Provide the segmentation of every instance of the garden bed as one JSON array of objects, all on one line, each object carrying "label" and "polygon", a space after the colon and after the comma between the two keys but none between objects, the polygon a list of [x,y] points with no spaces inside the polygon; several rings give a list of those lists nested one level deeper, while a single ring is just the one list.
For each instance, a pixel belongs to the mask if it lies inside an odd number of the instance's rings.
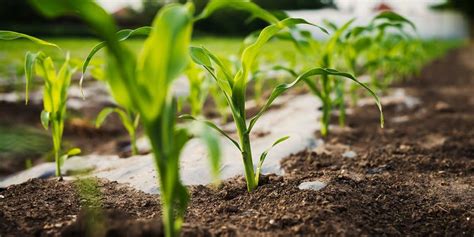
[{"label": "garden bed", "polygon": [[[282,165],[286,175],[280,176],[270,175],[262,178],[261,186],[254,192],[247,193],[244,180],[240,177],[225,181],[220,187],[204,186],[194,186],[190,187],[191,201],[186,214],[183,235],[265,236],[314,235],[400,235],[423,236],[429,235],[458,236],[474,236],[474,96],[474,45],[453,52],[427,66],[419,77],[395,86],[421,99],[421,104],[412,108],[396,104],[383,107],[387,120],[385,129],[377,128],[378,113],[373,105],[354,108],[348,119],[349,126],[344,129],[333,129],[324,146],[293,155],[283,160]],[[0,192],[0,235],[5,236],[57,236],[61,234],[72,236],[84,236],[89,213],[103,213],[95,216],[97,233],[108,232],[112,236],[157,234],[161,233],[160,214],[158,196],[142,193],[115,183],[102,180],[98,181],[100,193],[95,197],[89,197],[78,181],[32,180],[23,184],[11,186]],[[301,190],[297,187],[305,181],[319,181],[327,185],[318,191],[310,190]]]}]

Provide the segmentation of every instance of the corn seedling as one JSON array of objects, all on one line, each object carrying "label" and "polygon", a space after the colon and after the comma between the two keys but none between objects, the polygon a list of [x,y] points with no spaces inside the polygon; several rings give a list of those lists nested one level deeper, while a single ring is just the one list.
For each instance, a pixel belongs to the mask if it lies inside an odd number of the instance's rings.
[{"label": "corn seedling", "polygon": [[119,117],[124,127],[127,131],[129,135],[132,155],[138,155],[138,149],[136,143],[136,131],[139,125],[139,119],[140,121],[139,115],[118,107],[113,108],[111,107],[107,107],[102,110],[97,116],[95,125],[98,129],[102,125],[106,118],[112,113],[116,113]]},{"label": "corn seedling", "polygon": [[[322,114],[320,122],[321,126],[320,131],[322,136],[326,136],[329,131],[330,113],[336,104],[339,108],[339,122],[342,126],[345,122],[345,110],[344,97],[345,91],[344,87],[345,83],[342,79],[348,79],[354,83],[354,85],[362,87],[375,99],[377,107],[380,111],[380,121],[382,127],[383,125],[383,115],[381,106],[377,95],[366,85],[357,80],[353,75],[349,74],[337,75],[339,74],[324,73],[319,78],[311,79],[306,78],[304,81],[310,90],[322,103]],[[349,28],[353,21],[352,19],[339,28],[331,23],[327,23],[334,32],[330,37],[327,42],[322,43],[315,40],[311,34],[305,31],[302,31],[296,28],[292,28],[290,33],[279,35],[278,39],[288,40],[294,43],[296,47],[308,61],[315,62],[311,64],[319,65],[330,71],[339,72],[331,68],[336,66],[336,60],[341,47],[343,45],[342,38],[344,32]],[[296,72],[292,72],[294,75]]]},{"label": "corn seedling", "polygon": [[[382,46],[383,42],[387,39],[389,35],[393,35],[394,33],[388,34],[389,29],[395,29],[401,36],[408,37],[408,34],[403,30],[406,25],[410,26],[415,32],[416,28],[415,26],[411,21],[393,12],[387,11],[381,13],[374,17],[368,25],[354,27],[347,32],[345,38],[344,56],[348,68],[353,71],[357,75],[362,75],[368,73],[372,74],[372,84],[377,87],[378,83],[375,74],[371,69],[382,67],[384,66],[382,64],[389,62],[399,64],[399,59],[390,57],[387,52],[387,47]],[[356,104],[357,98],[356,93],[357,89],[355,86],[351,86],[350,91],[351,91],[353,104]]]},{"label": "corn seedling", "polygon": [[[136,145],[136,131],[139,125],[140,119],[139,115],[135,112],[126,109],[120,108],[104,108],[99,114],[96,120],[96,127],[100,127],[105,120],[108,115],[112,113],[116,113],[119,117],[124,127],[127,131],[129,135],[131,147],[132,155],[138,155],[138,149]],[[116,33],[117,40],[120,42],[136,36],[148,36],[152,27],[146,26],[135,29],[125,29],[121,30]],[[83,84],[86,73],[91,61],[96,54],[102,49],[106,46],[106,42],[101,42],[94,46],[85,60],[82,65],[82,74],[79,85],[80,83],[81,92],[84,98]],[[94,76],[100,80],[104,80],[104,76],[102,70],[96,70],[91,72]]]},{"label": "corn seedling", "polygon": [[[250,136],[252,129],[260,117],[271,105],[276,98],[289,89],[297,84],[301,81],[305,81],[314,76],[328,75],[339,76],[358,82],[352,75],[332,69],[322,68],[315,68],[307,71],[297,76],[293,82],[286,84],[281,84],[274,88],[267,101],[257,114],[251,118],[247,124],[246,117],[246,109],[245,105],[247,84],[251,75],[251,68],[263,46],[272,38],[280,32],[297,26],[303,24],[315,26],[324,31],[324,29],[308,22],[302,19],[288,18],[281,21],[266,11],[251,3],[248,3],[247,7],[240,5],[240,9],[246,10],[253,13],[258,12],[257,17],[260,17],[271,24],[264,28],[258,35],[255,41],[246,47],[243,51],[240,58],[240,67],[237,73],[233,74],[225,67],[220,59],[204,47],[191,47],[191,56],[194,62],[200,65],[209,72],[216,82],[221,92],[225,97],[233,118],[240,141],[235,140],[216,125],[209,121],[204,121],[206,124],[215,129],[231,141],[241,153],[242,158],[244,165],[248,192],[255,190],[258,185],[261,167],[266,157],[268,151],[261,154],[255,170],[252,155]],[[289,137],[283,137],[275,142],[272,147],[287,139]],[[182,116],[188,119],[196,119],[191,116]],[[381,109],[380,104],[377,98],[377,103]]]},{"label": "corn seedling", "polygon": [[[80,153],[80,148],[74,148],[63,154],[61,153],[62,145],[62,139],[64,127],[64,123],[66,116],[66,104],[69,87],[72,75],[76,69],[70,67],[68,54],[65,61],[57,72],[52,58],[40,51],[36,53],[27,52],[25,58],[25,75],[26,81],[25,102],[27,105],[29,98],[29,85],[31,84],[34,74],[44,79],[43,100],[43,110],[40,117],[42,126],[48,130],[51,126],[51,132],[53,143],[54,155],[56,166],[55,175],[62,178],[61,167],[65,159],[69,157]],[[20,33],[9,31],[0,31],[0,39],[5,40],[12,40],[20,38],[25,38],[41,45],[59,47],[56,45],[37,38]]]},{"label": "corn seedling", "polygon": [[227,105],[227,102],[225,97],[220,91],[217,85],[215,84],[211,84],[209,90],[210,96],[211,96],[215,106],[216,110],[219,114],[220,118],[220,123],[225,124],[228,120],[230,115],[230,111]]},{"label": "corn seedling", "polygon": [[[144,43],[142,50],[137,56],[121,44],[116,34],[116,26],[111,17],[93,1],[83,0],[58,0],[40,1],[32,1],[45,15],[52,17],[74,12],[91,26],[104,41],[107,48],[107,61],[106,80],[114,98],[122,107],[138,112],[153,150],[155,164],[159,177],[163,220],[166,236],[175,236],[179,234],[189,196],[184,185],[180,182],[179,167],[179,157],[182,149],[191,136],[191,130],[176,124],[176,99],[172,96],[171,88],[174,81],[186,69],[189,56],[188,52],[192,31],[194,6],[190,3],[185,5],[175,4],[168,5],[160,10],[154,20],[148,37]],[[203,137],[208,145],[213,166],[215,172],[217,172],[219,155],[218,143],[209,133],[203,132]]]},{"label": "corn seedling", "polygon": [[199,68],[194,64],[189,64],[187,69],[186,74],[189,84],[189,94],[187,97],[190,107],[192,116],[201,116],[203,106],[206,100],[208,94],[207,89],[209,88],[209,84],[206,77],[205,72],[200,68]]}]

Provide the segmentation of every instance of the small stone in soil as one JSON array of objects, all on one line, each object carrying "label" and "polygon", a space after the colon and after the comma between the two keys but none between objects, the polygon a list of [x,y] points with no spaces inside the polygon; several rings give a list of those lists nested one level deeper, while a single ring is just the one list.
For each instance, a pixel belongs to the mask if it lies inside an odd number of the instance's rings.
[{"label": "small stone in soil", "polygon": [[322,189],[327,186],[327,184],[323,182],[319,181],[313,181],[309,182],[304,182],[302,183],[297,187],[301,190],[311,190],[318,191]]},{"label": "small stone in soil", "polygon": [[2,195],[1,196],[0,194],[0,199],[2,199],[6,197]]},{"label": "small stone in soil", "polygon": [[341,155],[345,158],[355,158],[357,156],[356,152],[352,151],[347,151],[345,152]]}]

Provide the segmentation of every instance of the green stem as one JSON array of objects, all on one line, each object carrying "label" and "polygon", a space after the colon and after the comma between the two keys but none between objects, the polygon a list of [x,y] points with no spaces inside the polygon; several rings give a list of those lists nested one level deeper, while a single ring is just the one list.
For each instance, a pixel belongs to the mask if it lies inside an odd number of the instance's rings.
[{"label": "green stem", "polygon": [[163,217],[163,221],[165,232],[165,236],[167,237],[171,237],[176,236],[176,231],[175,233],[174,226],[175,223],[174,218],[174,212],[172,206],[168,201],[164,201],[162,205]]},{"label": "green stem", "polygon": [[241,140],[242,149],[242,157],[244,164],[247,187],[248,192],[253,192],[251,191],[255,190],[258,185],[258,181],[256,180],[255,179],[255,174],[253,164],[251,148],[250,142],[249,133],[244,133]]},{"label": "green stem", "polygon": [[329,100],[325,97],[323,101],[323,115],[321,118],[321,134],[323,137],[327,136],[329,129],[329,121],[331,108],[330,102],[327,101]]},{"label": "green stem", "polygon": [[60,131],[61,127],[61,123],[62,122],[53,120],[52,125],[52,132],[53,142],[54,154],[56,166],[55,175],[58,177],[62,178],[61,168],[61,164],[60,155],[61,145],[62,131]]},{"label": "green stem", "polygon": [[330,85],[329,78],[327,75],[323,75],[322,78],[322,85],[323,91],[322,95],[323,109],[323,115],[321,119],[321,134],[324,138],[328,133],[329,129],[329,124],[331,108],[331,106],[332,108],[330,95],[331,91]]},{"label": "green stem", "polygon": [[157,150],[160,146],[155,143],[155,137],[150,136],[150,139],[154,156],[154,161],[155,167],[158,172],[158,182],[160,185],[160,189],[162,212],[162,221],[164,226],[165,232],[165,237],[172,237],[177,235],[175,228],[175,221],[174,210],[172,201],[173,199],[173,194],[169,190],[173,190],[169,185],[167,171],[165,166],[162,160],[166,160],[166,157]]},{"label": "green stem", "polygon": [[61,164],[60,160],[59,151],[55,149],[54,156],[55,154],[55,158],[56,168],[55,175],[58,177],[62,177],[61,170]]}]

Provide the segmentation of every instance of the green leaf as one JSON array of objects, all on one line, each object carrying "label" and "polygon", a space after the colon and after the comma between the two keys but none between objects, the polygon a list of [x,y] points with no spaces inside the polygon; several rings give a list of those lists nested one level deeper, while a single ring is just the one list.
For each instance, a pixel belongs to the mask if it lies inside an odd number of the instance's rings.
[{"label": "green leaf", "polygon": [[372,39],[369,37],[359,37],[353,42],[353,46],[356,51],[360,53],[361,52],[364,50],[369,48],[372,44]]},{"label": "green leaf", "polygon": [[115,108],[114,111],[114,112],[118,114],[120,119],[121,119],[123,125],[129,134],[131,135],[135,133],[135,128],[132,120],[127,112],[119,108]]},{"label": "green leaf", "polygon": [[352,75],[348,73],[340,72],[334,69],[324,68],[314,68],[302,74],[296,78],[293,82],[286,84],[281,84],[275,87],[266,103],[256,115],[250,119],[248,130],[250,131],[253,127],[262,114],[269,108],[275,99],[287,90],[295,85],[302,80],[306,81],[310,77],[320,75],[327,75],[338,76],[347,79],[349,79],[355,82],[359,85],[366,89],[374,98],[376,102],[378,108],[380,112],[380,123],[382,128],[384,122],[382,108],[380,101],[377,95],[368,87],[364,84],[360,82]]},{"label": "green leaf", "polygon": [[115,42],[115,37],[116,27],[113,18],[93,0],[29,0],[32,5],[40,12],[47,17],[53,18],[65,15],[69,15],[73,14],[77,15],[85,21],[100,35],[107,41],[111,43],[111,48],[115,51],[119,48]]},{"label": "green leaf", "polygon": [[136,130],[137,129],[140,123],[140,115],[138,114],[136,114],[135,117],[133,124],[133,126]]},{"label": "green leaf", "polygon": [[6,31],[0,30],[0,40],[14,40],[20,38],[24,38],[29,40],[35,43],[42,45],[51,46],[60,49],[57,45],[40,39],[35,37],[20,33],[12,31]]},{"label": "green leaf", "polygon": [[44,111],[44,109],[41,113],[40,119],[41,117],[41,123],[43,127],[47,130],[49,126],[50,118],[50,112]]},{"label": "green leaf", "polygon": [[192,59],[195,63],[199,65],[208,67],[212,67],[212,63],[210,58],[208,54],[204,49],[205,48],[194,47],[190,47],[190,54]]},{"label": "green leaf", "polygon": [[69,157],[77,155],[81,153],[81,150],[78,148],[74,148],[70,149],[66,154],[64,154],[61,156],[60,157],[58,163],[59,161],[59,164],[60,168]]},{"label": "green leaf", "polygon": [[261,167],[262,167],[265,160],[270,150],[277,145],[282,142],[290,138],[288,137],[290,136],[285,136],[281,138],[280,138],[271,145],[272,146],[268,148],[261,154],[258,165],[257,165],[255,177],[255,182],[258,184],[261,171]]},{"label": "green leaf", "polygon": [[387,20],[393,22],[400,22],[408,24],[412,27],[413,30],[416,30],[416,27],[413,22],[402,16],[394,12],[390,11],[384,11],[376,16],[373,20],[373,21],[380,20]]},{"label": "green leaf", "polygon": [[[198,48],[196,47],[191,47],[190,50],[191,57],[195,63],[204,67],[211,75],[216,81],[218,85],[222,90],[229,101],[232,94],[233,79],[232,79],[230,71],[226,68],[223,62],[216,56],[203,47]],[[225,77],[221,77],[216,74],[213,67],[213,62],[217,67],[222,73],[221,74]]]},{"label": "green leaf", "polygon": [[188,64],[189,54],[189,46],[191,38],[192,26],[192,10],[189,6],[177,5],[172,4],[165,7],[159,12],[153,23],[153,28],[144,44],[144,46],[138,58],[137,65],[136,82],[144,86],[142,92],[134,96],[138,96],[135,100],[139,103],[141,114],[145,120],[154,120],[161,112],[161,108],[167,96],[172,83],[184,70]]},{"label": "green leaf", "polygon": [[355,17],[347,22],[341,27],[336,30],[332,35],[327,44],[326,51],[325,53],[330,54],[334,52],[335,50],[336,45],[341,36],[350,26],[355,20]]},{"label": "green leaf", "polygon": [[241,149],[239,143],[232,138],[225,132],[221,129],[215,124],[211,121],[207,120],[201,120],[194,117],[190,115],[187,114],[179,116],[180,119],[192,120],[197,121],[203,123],[211,128],[215,130],[224,136],[228,139],[236,146],[239,151],[241,151]]},{"label": "green leaf", "polygon": [[206,6],[202,12],[194,19],[197,21],[208,17],[218,10],[224,8],[230,8],[245,11],[253,15],[251,18],[259,18],[271,24],[277,23],[279,20],[274,15],[263,9],[254,3],[248,0],[211,0]]},{"label": "green leaf", "polygon": [[81,149],[77,148],[73,148],[71,149],[66,153],[68,156],[68,157],[77,155],[81,153]]},{"label": "green leaf", "polygon": [[102,110],[101,110],[96,119],[95,124],[96,128],[99,128],[103,123],[108,116],[113,112],[114,112],[114,108],[107,107]]},{"label": "green leaf", "polygon": [[[133,36],[148,36],[151,30],[151,27],[147,26],[143,26],[133,30],[129,29],[123,29],[116,33],[116,35],[118,39],[118,41],[124,41]],[[106,47],[106,42],[100,42],[99,44],[95,45],[88,55],[82,66],[82,74],[80,80],[80,87],[83,98],[84,97],[83,88],[83,82],[86,71],[90,62],[97,52],[99,52],[102,48]]]},{"label": "green leaf", "polygon": [[256,41],[252,44],[245,48],[241,56],[242,67],[236,75],[234,81],[234,85],[232,89],[232,100],[234,105],[239,111],[241,117],[245,117],[245,94],[246,84],[253,64],[258,54],[263,46],[274,36],[283,29],[295,26],[300,24],[304,24],[313,26],[317,27],[323,31],[323,32],[328,32],[323,28],[308,22],[306,20],[297,18],[287,18],[275,24],[265,27],[260,33]]},{"label": "green leaf", "polygon": [[362,34],[363,32],[368,31],[371,29],[371,26],[366,27],[362,26],[355,26],[357,27],[353,27],[346,35],[346,39],[353,38],[355,38]]},{"label": "green leaf", "polygon": [[24,65],[26,85],[25,88],[25,104],[28,104],[29,98],[29,85],[31,84],[33,77],[35,67],[37,58],[40,57],[44,57],[44,54],[40,52],[36,53],[27,52],[25,56],[25,65]]}]

